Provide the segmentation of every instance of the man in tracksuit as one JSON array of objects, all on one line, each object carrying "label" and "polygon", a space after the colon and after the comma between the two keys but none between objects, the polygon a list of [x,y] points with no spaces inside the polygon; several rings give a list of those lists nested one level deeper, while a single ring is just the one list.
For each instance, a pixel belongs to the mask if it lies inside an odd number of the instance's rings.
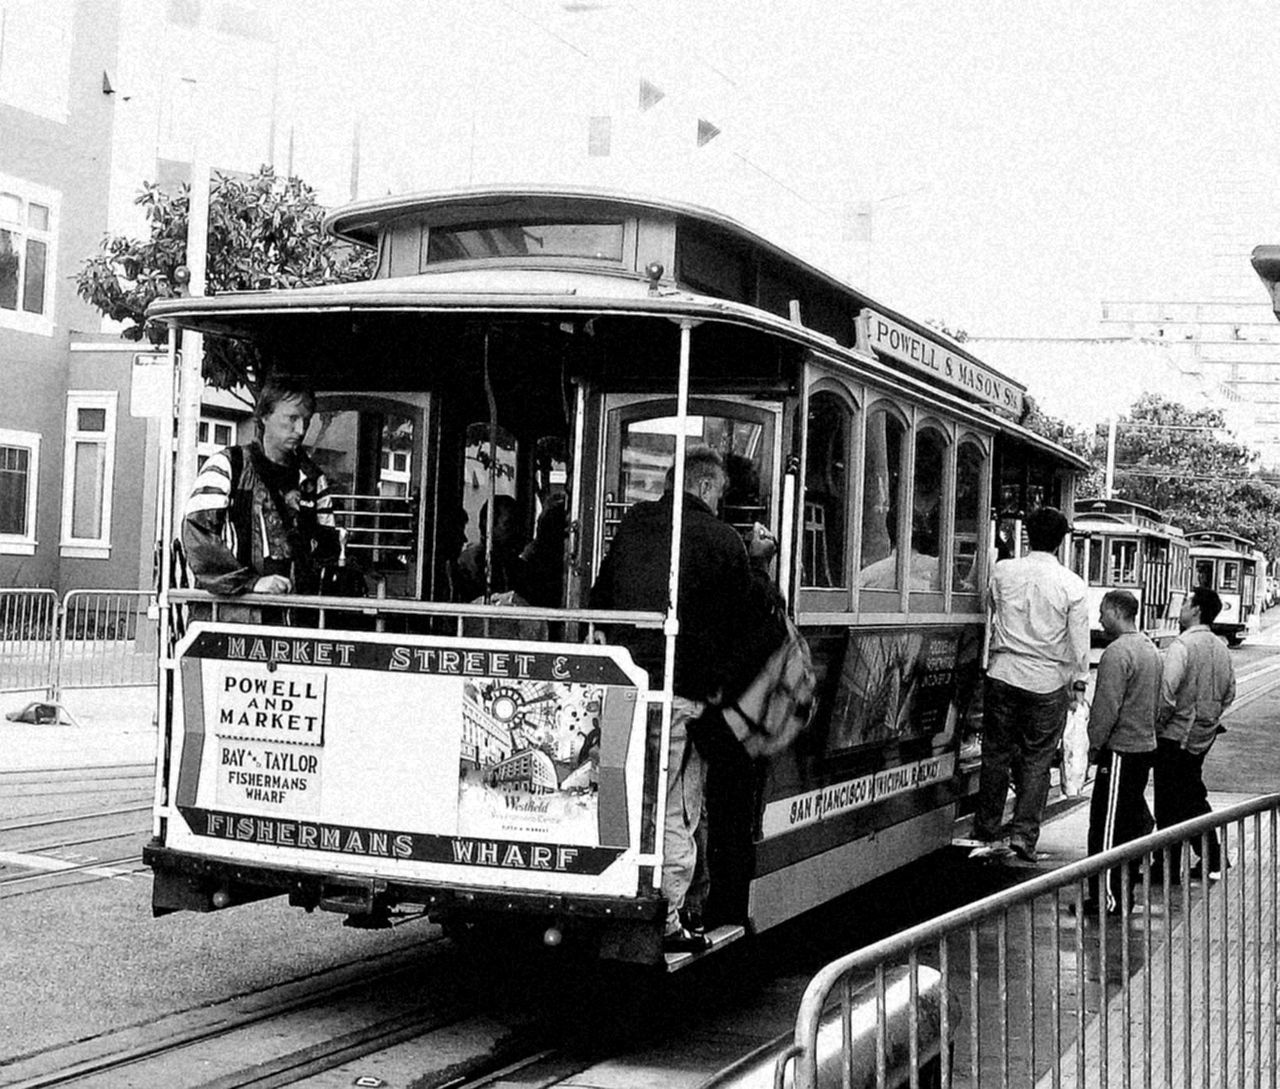
[{"label": "man in tracksuit", "polygon": [[[1091,800],[1087,847],[1092,856],[1146,834],[1151,822],[1144,795],[1156,748],[1155,724],[1162,674],[1161,656],[1151,640],[1136,628],[1138,601],[1127,591],[1109,591],[1101,602],[1101,624],[1113,639],[1101,657],[1088,727],[1090,761],[1099,766]],[[1121,911],[1121,868],[1113,867],[1102,878],[1103,905],[1109,915]],[[1096,912],[1098,889],[1094,882],[1085,912]]]}]

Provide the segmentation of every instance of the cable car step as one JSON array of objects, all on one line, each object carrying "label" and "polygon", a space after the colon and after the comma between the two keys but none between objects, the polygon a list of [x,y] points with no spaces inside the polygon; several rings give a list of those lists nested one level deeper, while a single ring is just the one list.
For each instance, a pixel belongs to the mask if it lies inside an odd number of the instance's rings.
[{"label": "cable car step", "polygon": [[708,944],[704,950],[697,952],[681,952],[664,954],[667,972],[673,972],[681,969],[698,959],[706,956],[744,936],[746,932],[745,927],[738,925],[722,925],[706,932]]}]

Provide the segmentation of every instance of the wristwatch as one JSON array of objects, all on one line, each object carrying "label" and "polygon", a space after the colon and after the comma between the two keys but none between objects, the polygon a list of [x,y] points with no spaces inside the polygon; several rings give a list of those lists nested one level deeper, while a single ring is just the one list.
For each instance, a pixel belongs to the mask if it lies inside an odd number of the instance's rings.
[{"label": "wristwatch", "polygon": [[1082,680],[1078,680],[1072,683],[1072,690],[1079,692],[1084,692],[1087,688],[1087,682]]}]

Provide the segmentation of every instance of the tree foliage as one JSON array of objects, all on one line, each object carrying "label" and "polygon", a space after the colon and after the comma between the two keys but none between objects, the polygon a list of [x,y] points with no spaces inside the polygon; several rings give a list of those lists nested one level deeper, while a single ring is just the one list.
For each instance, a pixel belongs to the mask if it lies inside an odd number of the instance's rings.
[{"label": "tree foliage", "polygon": [[[1117,422],[1114,494],[1159,510],[1167,521],[1189,532],[1204,530],[1228,531],[1249,539],[1271,557],[1280,557],[1280,490],[1257,469],[1257,455],[1233,437],[1221,409],[1190,409],[1155,392],[1143,395]],[[1027,396],[1020,424],[1086,458],[1093,466],[1076,491],[1080,498],[1096,498],[1104,495],[1108,437],[1108,423],[1099,423],[1091,429],[1078,429],[1044,412],[1032,397]]]},{"label": "tree foliage", "polygon": [[[1280,491],[1259,473],[1256,454],[1230,433],[1221,409],[1190,409],[1157,393],[1146,393],[1117,422],[1115,494],[1160,510],[1168,521],[1190,532],[1201,530],[1225,530],[1253,540],[1268,556],[1280,556]],[[1107,427],[1098,424],[1102,464],[1105,468]],[[1085,494],[1101,495],[1100,486]]]},{"label": "tree foliage", "polygon": [[[282,178],[266,165],[249,177],[215,174],[211,188],[206,283],[208,295],[241,290],[302,287],[364,279],[370,275],[374,254],[326,236],[321,228],[325,210],[318,203],[313,189],[296,177]],[[166,337],[166,328],[146,318],[147,307],[155,300],[182,294],[175,272],[186,263],[189,185],[174,193],[148,181],[135,201],[144,209],[150,233],[145,240],[122,236],[106,236],[98,253],[85,260],[75,279],[79,295],[112,320],[124,323],[123,338],[161,343]],[[230,388],[243,382],[255,391],[263,377],[264,364],[247,346],[220,337],[208,341],[204,365],[205,381],[219,388]]]}]

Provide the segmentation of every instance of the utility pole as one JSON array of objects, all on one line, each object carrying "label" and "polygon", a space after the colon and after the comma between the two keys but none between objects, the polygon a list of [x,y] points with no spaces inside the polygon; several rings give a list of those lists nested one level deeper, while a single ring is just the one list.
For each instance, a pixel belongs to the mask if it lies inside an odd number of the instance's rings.
[{"label": "utility pole", "polygon": [[1109,419],[1104,492],[1104,498],[1109,499],[1114,498],[1114,481],[1117,428],[1117,421],[1114,415]]}]

